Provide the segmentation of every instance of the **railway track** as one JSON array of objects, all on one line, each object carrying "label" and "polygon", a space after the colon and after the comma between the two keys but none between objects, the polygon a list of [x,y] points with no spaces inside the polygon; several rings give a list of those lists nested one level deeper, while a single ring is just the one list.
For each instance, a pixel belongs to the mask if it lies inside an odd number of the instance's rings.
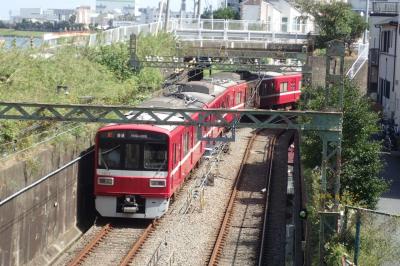
[{"label": "railway track", "polygon": [[[291,210],[288,205],[289,200],[288,193],[288,149],[293,140],[294,135],[294,131],[286,131],[277,141],[274,145],[275,147],[271,155],[274,159],[272,168],[272,160],[268,174],[268,184],[266,188],[265,203],[265,209],[264,214],[260,249],[258,261],[257,265],[284,265],[286,260],[293,255],[289,249],[287,251],[287,227],[289,217],[293,217],[293,209]],[[298,191],[298,188],[295,184],[295,190]],[[288,255],[288,258],[284,257]]]},{"label": "railway track", "polygon": [[134,226],[126,221],[121,222],[108,223],[102,227],[98,233],[94,235],[91,239],[72,260],[71,259],[67,266],[86,265],[129,265],[138,251],[157,226],[158,222],[145,222],[141,221],[136,225]]},{"label": "railway track", "polygon": [[[262,227],[262,222],[260,218],[257,220],[253,218],[262,215],[263,209],[261,189],[264,188],[269,176],[258,176],[263,172],[271,173],[271,169],[273,157],[273,151],[277,140],[283,131],[278,131],[274,132],[263,130],[253,135],[247,145],[245,155],[243,158],[233,186],[229,201],[209,260],[207,265],[230,264],[240,264],[245,261],[248,263],[257,262],[257,256],[258,244],[254,247],[249,247],[251,240],[245,239],[246,235],[259,235],[260,227]],[[245,255],[250,257],[244,257],[239,254],[252,253],[254,255]],[[253,207],[261,202],[261,207],[258,205],[258,210]],[[239,247],[241,241],[248,243]],[[253,167],[245,167],[245,165],[253,165]],[[236,205],[246,205],[245,207]]]}]

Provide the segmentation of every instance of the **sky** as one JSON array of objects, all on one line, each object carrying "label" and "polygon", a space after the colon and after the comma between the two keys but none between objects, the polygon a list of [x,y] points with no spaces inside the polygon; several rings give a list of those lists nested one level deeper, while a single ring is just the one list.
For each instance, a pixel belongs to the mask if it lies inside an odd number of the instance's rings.
[{"label": "sky", "polygon": [[[24,7],[27,8],[36,8],[36,7],[45,9],[58,8],[74,8],[81,5],[89,5],[95,8],[95,0],[0,0],[0,18],[8,18],[10,9],[13,15],[19,14],[19,9]],[[157,6],[159,1],[160,0],[136,0],[136,4],[138,7]],[[171,10],[179,10],[181,1],[179,0],[170,0]],[[202,7],[207,6],[212,4],[214,8],[220,0],[202,0]],[[187,10],[191,10],[193,7],[193,0],[186,0],[187,6]]]}]

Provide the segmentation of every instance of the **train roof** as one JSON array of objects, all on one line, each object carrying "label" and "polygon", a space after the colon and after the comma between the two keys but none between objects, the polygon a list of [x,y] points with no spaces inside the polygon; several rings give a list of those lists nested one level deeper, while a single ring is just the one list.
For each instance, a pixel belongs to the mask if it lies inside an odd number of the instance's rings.
[{"label": "train roof", "polygon": [[[208,82],[204,80],[202,81],[192,81],[179,84],[179,90],[176,92],[170,93],[147,100],[140,104],[138,107],[149,108],[181,108],[179,109],[188,108],[188,109],[203,108],[213,101],[217,96],[221,94],[229,87],[237,84],[237,82],[231,80],[227,81],[215,80]],[[160,132],[168,133],[176,128],[176,126],[154,125],[150,126],[154,128],[158,128]],[[155,119],[147,114],[140,114],[136,119],[150,120]],[[176,115],[168,119],[172,121],[183,121],[184,117]],[[157,112],[157,115],[162,119],[167,118],[169,114],[161,112]],[[115,124],[107,126],[114,129],[119,128],[126,128],[126,125],[119,126]],[[135,116],[138,113],[133,111],[126,114],[127,118]],[[149,126],[145,127],[149,129]]]},{"label": "train roof", "polygon": [[194,81],[183,83],[180,84],[180,91],[183,92],[187,92],[200,93],[213,96],[217,96],[224,92],[227,88],[227,87],[232,86],[237,84],[237,82],[229,81],[209,81],[206,80],[202,81]]},{"label": "train roof", "polygon": [[242,79],[241,75],[240,73],[232,72],[217,72],[219,73],[212,74],[210,77],[213,79],[227,80],[238,81]]},{"label": "train roof", "polygon": [[286,76],[301,75],[301,73],[299,72],[286,72],[280,73],[282,72],[275,72],[270,71],[266,72],[261,72],[260,75],[264,78],[277,77],[282,76]]}]

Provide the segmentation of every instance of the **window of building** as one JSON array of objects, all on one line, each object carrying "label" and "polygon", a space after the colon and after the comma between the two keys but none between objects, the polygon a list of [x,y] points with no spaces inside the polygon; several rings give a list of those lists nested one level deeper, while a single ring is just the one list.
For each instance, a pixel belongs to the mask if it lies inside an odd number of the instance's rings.
[{"label": "window of building", "polygon": [[293,29],[296,31],[300,31],[301,27],[301,21],[302,23],[301,17],[295,17],[295,19],[293,21]]},{"label": "window of building", "polygon": [[281,82],[280,85],[280,92],[282,93],[283,92],[287,92],[288,90],[288,83],[286,82]]},{"label": "window of building", "polygon": [[380,78],[379,81],[380,92],[384,97],[389,98],[390,98],[390,89],[391,85],[390,81],[388,81],[384,79]]},{"label": "window of building", "polygon": [[266,31],[271,31],[271,16],[269,16],[267,17],[266,26]]},{"label": "window of building", "polygon": [[381,51],[387,53],[389,52],[389,48],[391,47],[391,31],[383,31],[381,34]]},{"label": "window of building", "polygon": [[390,98],[390,88],[391,84],[389,80],[388,82],[386,79],[385,84],[385,96],[386,98]]},{"label": "window of building", "polygon": [[282,17],[281,24],[281,31],[283,32],[287,32],[288,30],[288,18],[286,17]]}]

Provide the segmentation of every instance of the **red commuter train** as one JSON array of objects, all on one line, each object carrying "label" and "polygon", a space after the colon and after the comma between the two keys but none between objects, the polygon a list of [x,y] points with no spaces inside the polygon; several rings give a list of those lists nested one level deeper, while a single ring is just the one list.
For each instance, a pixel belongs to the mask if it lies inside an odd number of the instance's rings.
[{"label": "red commuter train", "polygon": [[[171,197],[183,183],[185,179],[198,162],[205,151],[206,141],[197,140],[197,127],[126,124],[111,124],[99,129],[96,136],[95,149],[95,170],[94,181],[95,203],[96,209],[101,216],[152,219],[162,216],[168,209]],[[218,108],[237,109],[244,108],[246,101],[254,92],[257,83],[253,76],[245,80],[241,79],[240,74],[223,72],[215,75],[209,80],[187,82],[179,85],[176,92],[151,99],[143,103],[140,107],[210,108]],[[221,134],[223,129],[212,127],[201,130],[204,137],[215,137]],[[268,76],[263,81],[268,85],[271,80]],[[172,119],[183,121],[182,117],[177,116]],[[159,116],[168,116],[160,112]],[[127,116],[135,114],[131,113]]]},{"label": "red commuter train", "polygon": [[301,93],[301,86],[302,74],[297,72],[291,73],[287,73],[267,72],[262,75],[262,82],[259,88],[257,97],[256,102],[256,106],[262,109],[292,108],[295,103],[299,101]]}]

